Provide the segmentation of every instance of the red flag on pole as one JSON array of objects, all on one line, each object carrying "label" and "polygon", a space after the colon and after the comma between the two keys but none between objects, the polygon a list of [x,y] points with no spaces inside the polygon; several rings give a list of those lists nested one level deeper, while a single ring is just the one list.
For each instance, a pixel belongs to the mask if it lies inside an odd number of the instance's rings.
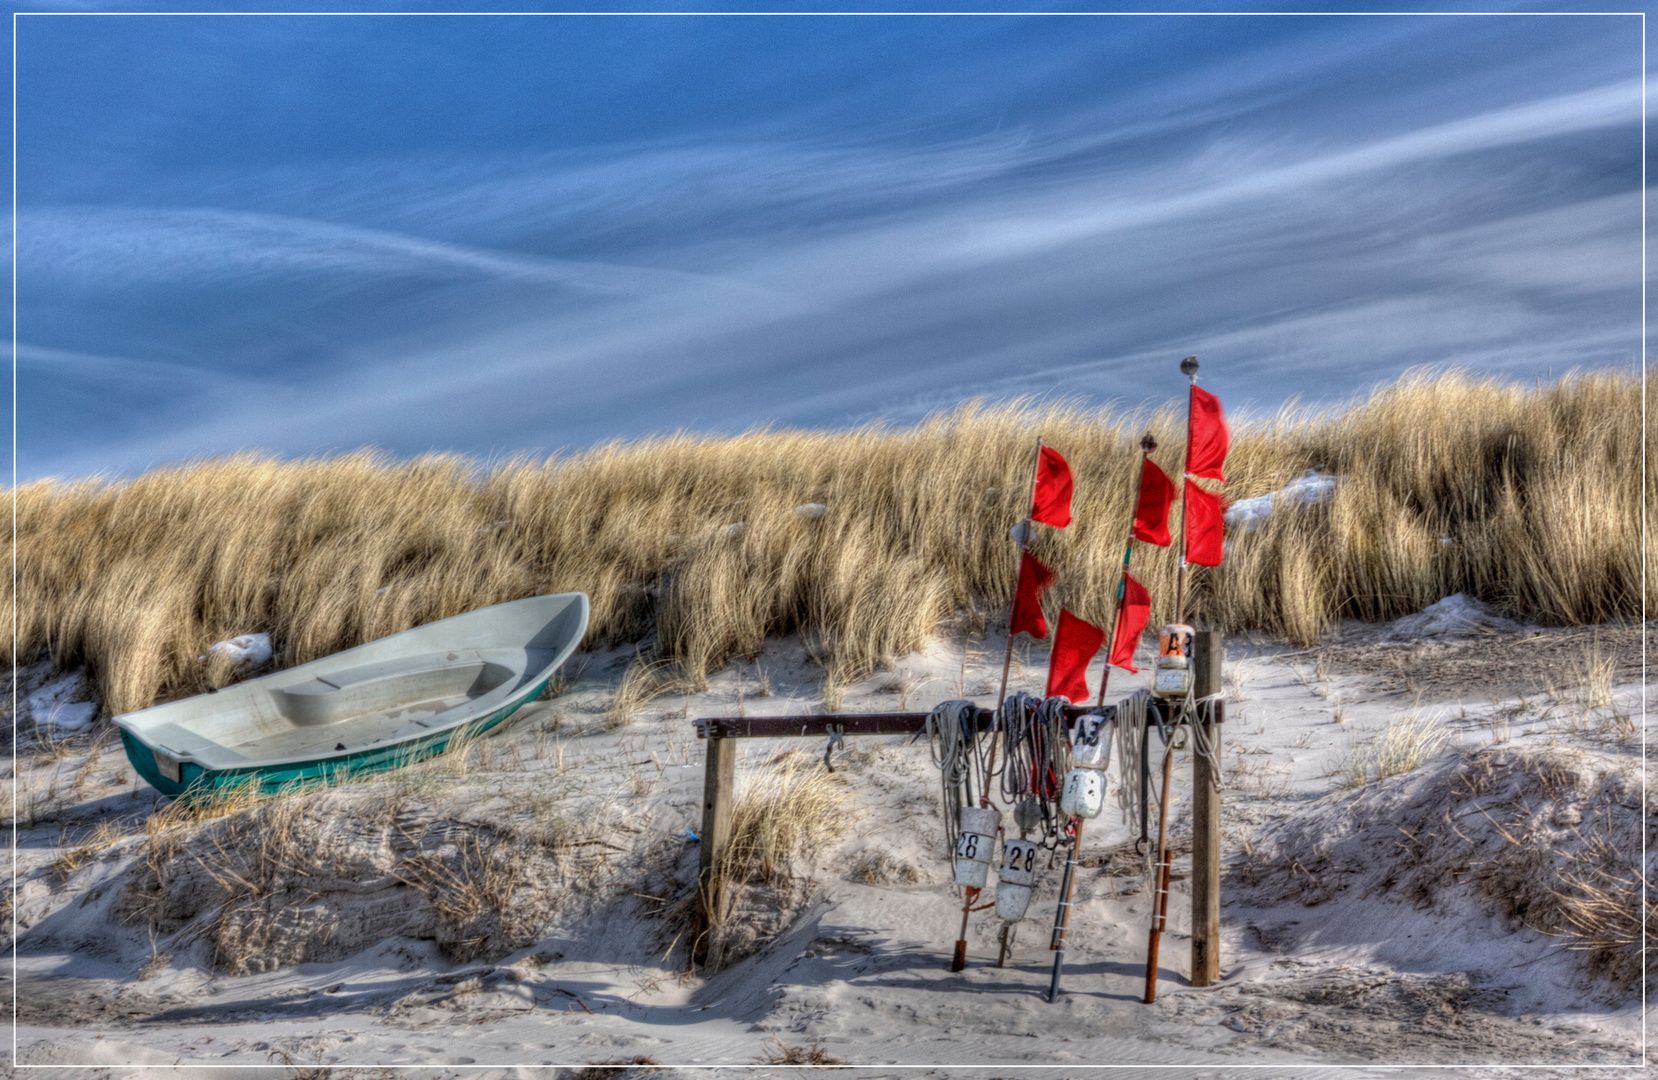
[{"label": "red flag on pole", "polygon": [[1132,536],[1136,539],[1159,546],[1168,546],[1173,541],[1168,526],[1168,515],[1176,490],[1174,484],[1160,468],[1145,457],[1143,464],[1139,498],[1135,511]]},{"label": "red flag on pole", "polygon": [[1186,472],[1192,476],[1224,481],[1223,466],[1229,448],[1230,434],[1223,415],[1220,399],[1193,384],[1191,388],[1189,420],[1190,436]]},{"label": "red flag on pole", "polygon": [[1046,638],[1047,628],[1041,606],[1041,597],[1054,579],[1054,572],[1027,552],[1022,552],[1020,569],[1009,629],[1009,636],[1025,631],[1037,638]]},{"label": "red flag on pole", "polygon": [[1149,593],[1136,579],[1125,573],[1123,602],[1110,657],[1109,663],[1132,673],[1140,670],[1133,666],[1133,657],[1140,638],[1149,619],[1151,600]]},{"label": "red flag on pole", "polygon": [[1062,609],[1051,652],[1046,697],[1064,696],[1074,703],[1085,703],[1090,696],[1086,676],[1088,666],[1103,644],[1106,635],[1104,630]]},{"label": "red flag on pole", "polygon": [[1051,447],[1041,446],[1037,464],[1031,520],[1064,529],[1072,521],[1071,506],[1074,488],[1073,474],[1065,458]]},{"label": "red flag on pole", "polygon": [[1189,479],[1185,481],[1185,501],[1186,555],[1188,563],[1213,567],[1220,565],[1224,553],[1223,505],[1219,495],[1205,491]]}]

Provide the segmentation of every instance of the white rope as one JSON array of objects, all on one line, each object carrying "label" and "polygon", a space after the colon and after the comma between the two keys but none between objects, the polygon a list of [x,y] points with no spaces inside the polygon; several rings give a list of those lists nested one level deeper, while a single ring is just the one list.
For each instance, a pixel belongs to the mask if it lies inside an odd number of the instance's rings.
[{"label": "white rope", "polygon": [[1197,700],[1189,691],[1185,704],[1194,752],[1209,762],[1209,774],[1211,786],[1217,791],[1224,790],[1224,783],[1221,742],[1221,724],[1210,725],[1201,722],[1201,711],[1198,707],[1201,703],[1219,701],[1224,695],[1216,693]]},{"label": "white rope", "polygon": [[956,849],[960,811],[972,794],[969,790],[977,764],[981,791],[985,791],[984,761],[975,753],[977,705],[973,701],[957,699],[940,703],[928,714],[923,731],[928,739],[933,763],[941,771],[941,800],[946,836],[946,858],[953,858]]},{"label": "white rope", "polygon": [[1138,778],[1141,762],[1142,745],[1146,737],[1148,704],[1151,698],[1149,691],[1142,689],[1119,702],[1117,707],[1118,725],[1118,755],[1120,779],[1117,795],[1123,823],[1133,832],[1138,832],[1140,827],[1137,785],[1130,785],[1130,777]]}]

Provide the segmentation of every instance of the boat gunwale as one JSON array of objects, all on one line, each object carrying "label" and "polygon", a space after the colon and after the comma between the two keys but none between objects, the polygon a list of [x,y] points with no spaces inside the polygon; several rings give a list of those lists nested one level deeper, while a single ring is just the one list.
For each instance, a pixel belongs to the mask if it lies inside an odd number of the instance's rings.
[{"label": "boat gunwale", "polygon": [[[403,737],[310,754],[249,760],[232,765],[211,765],[198,759],[193,752],[176,750],[159,744],[132,723],[132,718],[209,696],[202,694],[149,706],[111,718],[112,725],[152,754],[161,753],[179,764],[181,780],[166,779],[168,785],[182,790],[214,776],[257,773],[284,767],[322,766],[361,755],[391,752],[401,747],[435,741],[446,735],[440,754],[462,728],[500,713],[497,724],[544,690],[552,675],[579,647],[587,626],[591,603],[584,593],[574,592],[522,598],[437,620],[228,687],[227,691],[245,691],[250,698],[260,691],[270,692],[270,685],[259,686],[267,680],[300,684],[307,669],[328,671],[351,670],[340,666],[339,659],[444,623],[470,618],[496,608],[538,600],[578,598],[582,613],[578,629],[553,655],[552,661],[532,672],[527,663],[529,650],[520,645],[507,647],[521,650],[527,661],[511,669],[520,684],[503,697],[480,708],[468,708],[498,692],[494,690],[448,710],[458,714],[454,720]],[[499,653],[508,649],[463,647],[447,651],[471,653],[484,661],[486,653]],[[202,774],[187,783],[182,778],[185,763],[194,765]],[[324,732],[334,725],[317,725],[316,731]],[[160,790],[166,790],[146,775],[145,779]],[[567,603],[553,619],[569,607]]]}]

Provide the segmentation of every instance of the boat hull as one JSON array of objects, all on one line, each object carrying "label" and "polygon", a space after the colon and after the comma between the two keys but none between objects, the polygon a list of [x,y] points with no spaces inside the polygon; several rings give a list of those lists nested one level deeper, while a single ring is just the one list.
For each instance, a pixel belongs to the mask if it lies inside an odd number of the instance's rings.
[{"label": "boat hull", "polygon": [[545,690],[548,680],[543,680],[538,687],[521,699],[458,728],[391,746],[370,748],[350,754],[266,767],[207,769],[193,762],[180,762],[180,778],[176,781],[160,773],[153,750],[124,729],[120,733],[130,763],[144,780],[164,795],[176,799],[188,793],[198,797],[231,790],[264,795],[316,786],[324,786],[412,765],[444,753],[455,743],[468,741],[492,730]]},{"label": "boat hull", "polygon": [[[588,605],[584,594],[567,594],[509,603],[447,619],[219,691],[114,718],[129,760],[144,781],[171,798],[206,796],[231,791],[266,794],[343,782],[424,761],[491,731],[544,692],[552,676],[579,644],[587,623]],[[459,694],[428,689],[446,683],[462,686],[478,672],[473,689]],[[411,688],[400,701],[398,687]]]}]

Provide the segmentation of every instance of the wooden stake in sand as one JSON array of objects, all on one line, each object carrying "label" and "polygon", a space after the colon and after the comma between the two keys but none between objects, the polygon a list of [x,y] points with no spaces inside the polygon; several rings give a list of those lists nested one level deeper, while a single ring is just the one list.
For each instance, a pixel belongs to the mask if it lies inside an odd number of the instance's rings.
[{"label": "wooden stake in sand", "polygon": [[[1148,431],[1141,440],[1142,458],[1141,468],[1137,473],[1127,538],[1118,583],[1113,619],[1106,640],[1106,661],[1102,674],[1097,706],[1104,707],[1111,668],[1111,654],[1123,610],[1127,579],[1134,545],[1134,522],[1138,513],[1146,462],[1157,447],[1155,439]],[[1072,818],[1073,836],[1062,880],[1061,893],[1050,948],[1056,952],[1052,971],[1048,999],[1050,1003],[1057,1000],[1065,953],[1065,947],[1076,868],[1082,842],[1083,818]]]},{"label": "wooden stake in sand", "polygon": [[720,886],[719,861],[730,839],[732,820],[736,744],[732,739],[713,737],[707,739],[704,785],[704,800],[698,883],[701,902],[698,906],[698,921],[694,937],[687,958],[692,965],[706,960],[711,935],[723,907]]},{"label": "wooden stake in sand", "polygon": [[[1204,725],[1203,731],[1194,731],[1193,780],[1193,837],[1191,983],[1194,987],[1208,987],[1220,978],[1220,804],[1219,761],[1222,751],[1222,727],[1218,701],[1209,701],[1189,721],[1192,725]],[[1194,695],[1200,699],[1213,698],[1221,693],[1223,648],[1222,634],[1218,631],[1199,631],[1194,638]]]}]

